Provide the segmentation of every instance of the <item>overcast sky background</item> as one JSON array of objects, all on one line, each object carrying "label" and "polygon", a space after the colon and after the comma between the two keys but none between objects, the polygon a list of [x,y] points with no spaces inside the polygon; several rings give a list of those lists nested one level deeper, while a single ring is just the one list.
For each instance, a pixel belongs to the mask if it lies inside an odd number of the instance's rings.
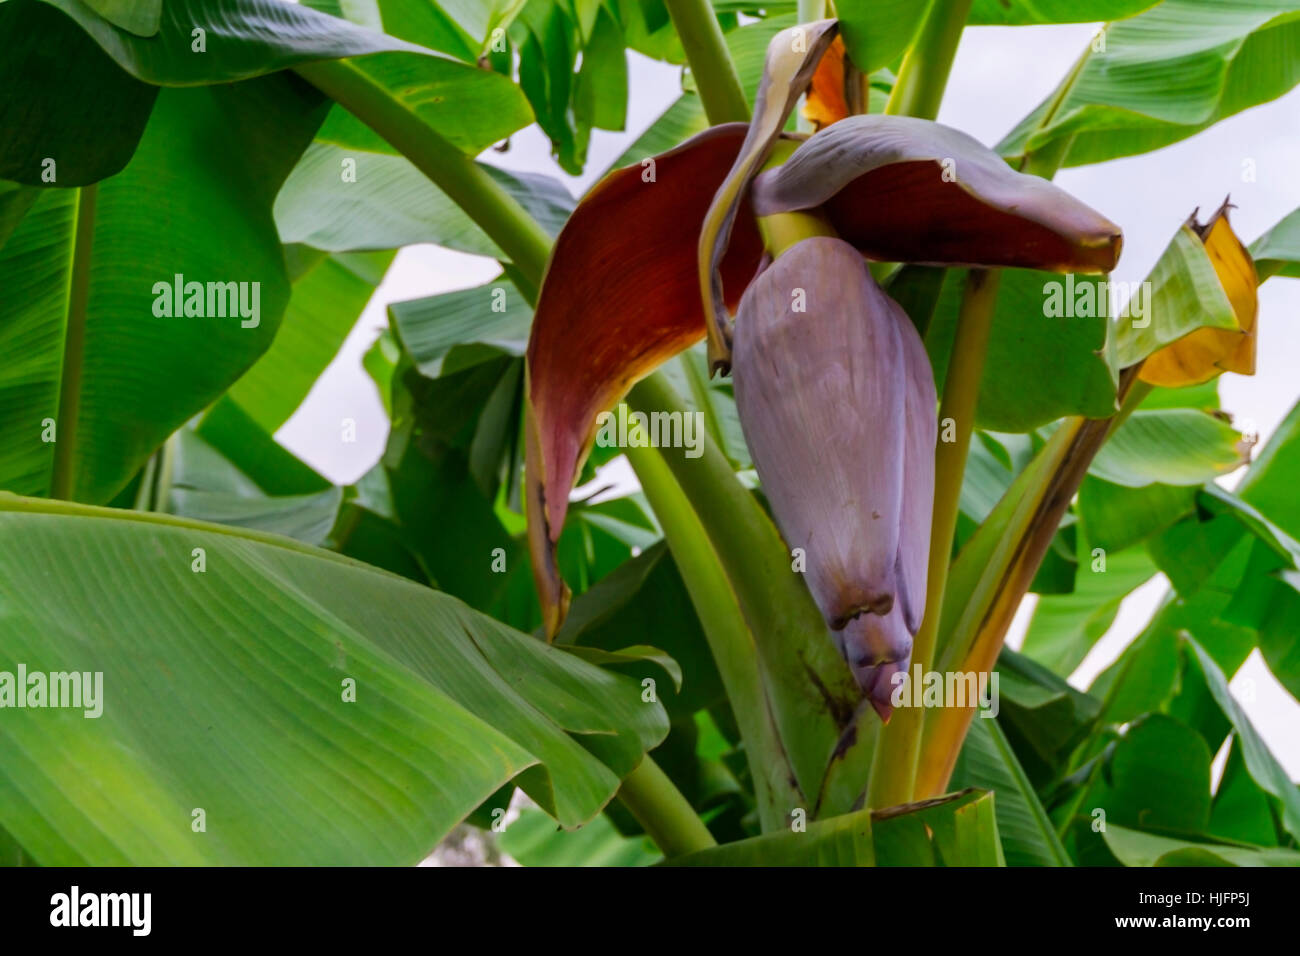
[{"label": "overcast sky background", "polygon": [[[1157,152],[1061,172],[1054,181],[1122,226],[1126,240],[1115,280],[1143,280],[1179,225],[1199,206],[1205,216],[1229,194],[1238,208],[1231,215],[1235,231],[1247,245],[1300,203],[1300,95],[1299,91],[1226,120],[1210,130]],[[276,435],[283,444],[337,483],[351,483],[374,465],[384,450],[389,425],[377,393],[360,360],[387,322],[387,304],[479,285],[500,273],[495,261],[428,246],[403,249],[339,354],[301,407]],[[1052,90],[1097,30],[1097,24],[1046,27],[968,28],[957,56],[939,120],[963,130],[991,147]],[[1300,335],[1294,327],[1300,310],[1300,280],[1273,279],[1260,288],[1259,352],[1256,376],[1223,375],[1219,389],[1223,407],[1267,439],[1300,395]],[[569,178],[549,157],[549,143],[535,126],[515,136],[507,154],[486,153],[483,160],[511,169],[544,172],[561,180],[578,196],[680,94],[680,69],[631,54],[627,133],[593,132],[586,175]],[[1300,705],[1274,680],[1256,651],[1231,683],[1234,692],[1293,780],[1300,780]],[[1161,574],[1125,600],[1116,623],[1070,679],[1084,689],[1147,623],[1169,585]],[[1034,604],[1029,596],[1008,641],[1017,647]],[[357,422],[356,443],[339,441],[341,419]],[[1247,161],[1254,161],[1254,182],[1242,175]],[[616,469],[618,475],[631,482],[630,470]]]}]

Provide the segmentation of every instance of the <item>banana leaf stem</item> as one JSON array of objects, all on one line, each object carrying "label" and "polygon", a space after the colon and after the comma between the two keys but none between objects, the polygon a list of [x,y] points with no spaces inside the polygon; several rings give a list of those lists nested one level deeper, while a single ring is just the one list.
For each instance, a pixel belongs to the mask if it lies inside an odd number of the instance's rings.
[{"label": "banana leaf stem", "polygon": [[934,0],[915,41],[905,56],[885,110],[886,114],[913,116],[932,120],[936,118],[960,40],[973,0]]},{"label": "banana leaf stem", "polygon": [[[912,666],[928,671],[933,663],[959,508],[959,501],[1000,280],[999,271],[971,270],[967,277],[939,412],[939,441],[936,448],[934,505],[932,519],[925,614],[913,644]],[[871,777],[868,804],[876,809],[911,802],[919,760],[925,713],[923,708],[907,707],[896,710],[893,720],[882,732]]]},{"label": "banana leaf stem", "polygon": [[[1050,463],[1047,480],[1026,523],[1013,525],[1004,532],[1005,539],[1017,541],[1003,576],[993,605],[984,613],[978,633],[957,670],[987,673],[993,669],[1016,611],[1022,602],[1067,510],[1099,449],[1152,389],[1137,379],[1140,364],[1122,371],[1119,389],[1121,408],[1108,419],[1070,418],[1061,424],[1041,453]],[[941,793],[946,788],[975,710],[955,707],[936,710],[925,723],[923,741],[925,755],[913,790],[922,797]]]},{"label": "banana leaf stem", "polygon": [[[1051,180],[1066,158],[1073,142],[1074,136],[1056,137],[1046,148],[1025,153],[1017,164],[1020,171],[1035,174]],[[1077,83],[1092,53],[1091,43],[1082,53],[1056,90],[1034,129],[1033,134],[1049,127],[1054,120]]]},{"label": "banana leaf stem", "polygon": [[134,505],[134,510],[164,513],[168,512],[173,479],[175,452],[178,436],[174,432],[150,458],[145,467]]},{"label": "banana leaf stem", "polygon": [[69,277],[66,331],[64,339],[63,372],[56,423],[54,458],[49,492],[52,498],[70,500],[75,497],[77,473],[76,452],[77,447],[83,371],[85,363],[85,344],[95,220],[97,207],[97,185],[92,184],[79,189],[75,220],[73,253]]},{"label": "banana leaf stem", "polygon": [[808,23],[825,18],[827,7],[826,0],[796,0],[797,18],[800,23]]},{"label": "banana leaf stem", "polygon": [[638,766],[624,779],[618,794],[621,801],[639,822],[667,859],[716,846],[716,841],[689,803],[664,772],[647,754]]},{"label": "banana leaf stem", "polygon": [[697,614],[745,743],[762,828],[766,833],[784,825],[786,812],[804,802],[789,784],[791,773],[766,701],[754,641],[723,566],[694,508],[671,472],[660,449],[631,446],[624,450],[660,525]]},{"label": "banana leaf stem", "polygon": [[[825,623],[800,574],[792,569],[791,556],[769,516],[739,480],[719,449],[706,440],[698,457],[688,457],[681,448],[660,448],[657,452],[694,510],[739,605],[752,640],[765,694],[762,711],[771,713],[781,740],[769,753],[779,754],[782,768],[793,770],[794,779],[786,792],[803,795],[805,801],[784,808],[786,813],[798,806],[810,811],[823,787],[828,762],[846,730],[856,721],[855,708],[861,695],[846,665],[827,638]],[[666,411],[687,414],[680,396],[661,372],[641,380],[628,396],[629,405],[650,414]],[[868,767],[861,767],[863,786]],[[698,613],[706,613],[695,601]]]},{"label": "banana leaf stem", "polygon": [[[827,5],[826,0],[796,0],[797,20],[801,25],[823,19],[827,16]],[[803,110],[797,110],[796,115],[796,127],[801,132],[809,133],[813,131],[813,123],[803,115]]]},{"label": "banana leaf stem", "polygon": [[665,4],[683,47],[709,122],[715,125],[728,122],[747,122],[750,117],[750,109],[720,26],[709,0],[665,0]]},{"label": "banana leaf stem", "polygon": [[472,159],[427,124],[414,111],[350,62],[345,59],[304,64],[295,68],[300,75],[375,131],[410,161],[468,214],[510,259],[528,287],[519,289],[531,302],[535,300],[550,253],[551,239],[530,214]]}]

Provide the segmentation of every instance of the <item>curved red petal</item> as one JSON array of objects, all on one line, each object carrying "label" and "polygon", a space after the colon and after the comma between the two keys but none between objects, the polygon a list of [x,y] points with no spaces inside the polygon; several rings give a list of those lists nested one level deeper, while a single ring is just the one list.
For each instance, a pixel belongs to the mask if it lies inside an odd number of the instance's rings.
[{"label": "curved red petal", "polygon": [[1060,272],[1110,272],[1118,260],[1122,237],[1120,227],[1049,181],[1012,170],[1003,159],[966,134],[940,124],[909,117],[872,115],[848,117],[810,137],[783,165],[760,175],[753,187],[754,206],[759,216],[822,206],[838,234],[870,258],[887,261],[980,267],[1018,267]]},{"label": "curved red petal", "polygon": [[[540,294],[527,353],[529,411],[526,491],[530,546],[548,637],[563,620],[568,593],[555,565],[555,547],[567,510],[569,492],[594,437],[596,416],[616,403],[638,379],[704,336],[704,317],[697,276],[697,236],[713,196],[734,162],[748,129],[740,122],[712,128],[668,152],[609,174],[581,201],[557,239]],[[758,267],[763,245],[746,201],[721,270],[729,304],[734,305]]]}]

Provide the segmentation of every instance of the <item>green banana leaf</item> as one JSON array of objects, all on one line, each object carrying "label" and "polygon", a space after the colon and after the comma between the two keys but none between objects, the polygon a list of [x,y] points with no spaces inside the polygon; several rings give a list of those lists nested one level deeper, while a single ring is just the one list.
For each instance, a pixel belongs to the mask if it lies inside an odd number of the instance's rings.
[{"label": "green banana leaf", "polygon": [[[0,176],[30,185],[82,186],[118,173],[131,157],[147,123],[159,90],[122,71],[109,55],[71,21],[49,5],[31,0],[10,0],[0,6],[0,42],[6,53],[0,65],[0,86],[6,93],[0,100],[0,127],[6,131],[0,142]],[[4,238],[3,218],[0,214],[0,239]],[[68,70],[69,63],[76,63],[76,72]]]},{"label": "green banana leaf", "polygon": [[110,23],[138,36],[147,37],[154,35],[160,27],[162,16],[162,0],[85,0],[85,4]]},{"label": "green banana leaf", "polygon": [[533,315],[532,309],[509,281],[502,277],[485,285],[421,299],[393,303],[388,307],[392,328],[421,375],[433,379],[502,357],[522,357],[526,349]]},{"label": "green banana leaf", "polygon": [[907,49],[926,17],[930,4],[904,0],[886,0],[870,4],[846,3],[842,11],[838,11],[845,50],[854,66],[860,71],[869,73],[881,67],[889,66]]},{"label": "green banana leaf", "polygon": [[1139,15],[1107,26],[1103,41],[1095,39],[1083,52],[1079,66],[996,147],[1009,159],[1062,144],[1064,166],[1082,165],[1154,150],[1188,137],[1229,116],[1283,95],[1300,81],[1300,4],[1293,0],[1165,0]]},{"label": "green banana leaf", "polygon": [[[1058,275],[1028,270],[1001,269],[998,293],[977,411],[977,427],[1010,433],[1029,431],[1065,415],[1106,416],[1114,409],[1116,382],[1102,355],[1107,332],[1106,286],[1096,277]],[[935,371],[936,386],[942,390],[949,363],[966,272],[951,268],[943,278],[941,292],[923,337]],[[1090,291],[1092,305],[1075,308],[1085,289]],[[1062,304],[1058,314],[1048,314],[1053,292]]]},{"label": "green banana leaf", "polygon": [[[421,48],[319,13],[301,4],[286,4],[277,0],[169,0],[163,5],[156,33],[145,38],[110,21],[80,0],[40,0],[61,11],[93,38],[125,71],[150,84],[175,86],[230,82],[274,72],[301,62],[398,50],[421,54]],[[194,33],[201,30],[206,50],[194,49],[200,38]]]},{"label": "green banana leaf", "polygon": [[411,3],[406,0],[370,0],[360,3],[349,0],[304,0],[304,5],[334,16],[343,17],[371,30],[383,30],[391,35],[456,57],[470,63],[475,62],[492,39],[493,30],[506,28],[523,6],[523,0],[443,0],[439,3],[429,2]]},{"label": "green banana leaf", "polygon": [[[61,10],[91,36],[126,72],[146,83],[163,86],[187,86],[233,82],[319,61],[350,57],[368,78],[391,92],[438,132],[467,153],[476,153],[530,123],[532,116],[522,92],[505,77],[414,44],[284,0],[168,0],[157,34],[144,39],[103,19],[78,0],[41,0]],[[333,142],[361,149],[388,150],[381,138],[337,106],[328,118],[323,135]],[[13,3],[37,0],[8,0]]]},{"label": "green banana leaf", "polygon": [[1178,486],[1199,485],[1228,474],[1247,463],[1250,445],[1245,443],[1242,433],[1217,416],[1192,409],[1137,410],[1114,432],[1096,456],[1089,470],[1091,474],[1112,483],[1132,487],[1160,484]]},{"label": "green banana leaf", "polygon": [[1121,602],[1128,594],[1151,578],[1159,569],[1144,549],[1136,547],[1093,557],[1090,540],[1086,540],[1077,566],[1074,591],[1070,594],[1041,596],[1037,602],[1021,647],[1022,652],[1064,677],[1069,677],[1114,622]]},{"label": "green banana leaf", "polygon": [[312,545],[325,546],[335,524],[344,496],[343,488],[330,486],[318,491],[272,496],[265,493],[253,481],[191,428],[184,428],[169,440],[170,463],[165,452],[160,454],[163,469],[169,468],[170,485],[165,503],[159,510],[186,518],[282,535]]},{"label": "green banana leaf", "polygon": [[1131,17],[1156,5],[1160,0],[974,0],[967,23],[974,25],[1016,26],[1062,23],[1085,23],[1113,21]]},{"label": "green banana leaf", "polygon": [[961,519],[958,530],[958,540],[963,541],[988,517],[1007,490],[1015,476],[1012,468],[1013,464],[1004,446],[987,431],[975,431],[970,442],[960,498]]},{"label": "green banana leaf", "polygon": [[1274,275],[1300,279],[1300,208],[1285,217],[1250,246],[1250,253],[1255,262],[1257,271],[1261,282]]},{"label": "green banana leaf", "polygon": [[26,215],[41,193],[39,189],[22,186],[14,182],[0,181],[0,249],[4,244]]},{"label": "green banana leaf", "polygon": [[975,866],[1005,866],[991,793],[969,790],[928,801],[878,811],[864,810],[806,824],[806,830],[772,833],[681,856],[666,862],[668,866]]},{"label": "green banana leaf", "polygon": [[[21,358],[7,369],[0,391],[0,489],[102,503],[111,500],[164,439],[221,394],[269,348],[289,297],[289,281],[269,210],[276,189],[308,142],[322,114],[321,98],[283,75],[206,88],[163,91],[135,156],[123,172],[91,188],[44,190],[0,251],[0,288],[5,288],[6,316],[0,328],[0,353]],[[175,286],[179,282],[207,284],[207,294],[176,301]]]},{"label": "green banana leaf", "polygon": [[519,49],[519,82],[552,146],[552,155],[566,172],[579,176],[585,166],[592,129],[621,130],[626,120],[628,81],[624,28],[605,5],[597,3],[579,4],[571,8],[555,3],[525,3],[510,35]]},{"label": "green banana leaf", "polygon": [[1212,806],[1210,823],[1206,832],[1217,838],[1243,842],[1264,846],[1278,846],[1279,832],[1268,794],[1253,780],[1244,762],[1240,737],[1233,734],[1229,752]]},{"label": "green banana leaf", "polygon": [[499,849],[521,865],[535,867],[605,867],[649,866],[662,859],[662,855],[647,837],[628,837],[621,835],[605,815],[601,815],[578,831],[567,831],[557,826],[554,820],[539,810],[525,808],[515,820],[506,824],[497,841]]},{"label": "green banana leaf", "polygon": [[624,563],[575,599],[568,617],[555,639],[559,646],[616,652],[631,645],[649,645],[660,648],[681,668],[676,693],[671,688],[663,695],[671,717],[689,719],[695,712],[724,702],[723,688],[700,623],[666,545],[660,541]]},{"label": "green banana leaf", "polygon": [[[1214,529],[1215,538],[1210,547],[1219,551],[1220,564],[1206,571],[1202,584],[1186,594],[1169,594],[1145,629],[1091,685],[1088,692],[1103,701],[1099,723],[1116,725],[1130,722],[1144,714],[1163,710],[1177,692],[1183,668],[1179,642],[1181,632],[1195,633],[1225,672],[1234,673],[1254,647],[1257,637],[1250,629],[1217,620],[1245,570],[1251,542],[1236,528],[1234,536],[1221,540],[1221,528],[1233,525],[1230,521]],[[1191,558],[1190,549],[1183,549]]]},{"label": "green banana leaf", "polygon": [[1107,814],[1107,825],[1116,824],[1166,832],[1201,833],[1208,827],[1211,807],[1211,751],[1200,734],[1184,723],[1164,714],[1150,714],[1129,726],[1111,756],[1105,798],[1091,799],[1090,805],[1103,807]]},{"label": "green banana leaf", "polygon": [[6,671],[103,673],[101,691],[92,709],[8,709],[0,736],[0,826],[37,862],[45,865],[254,864],[412,864],[502,784],[513,779],[566,828],[589,822],[668,727],[662,707],[642,702],[641,687],[475,613],[456,600],[385,572],[286,539],[202,523],[2,495],[0,504],[0,568],[6,611],[0,622],[0,658]]},{"label": "green banana leaf", "polygon": [[997,825],[1007,866],[1069,866],[1073,865],[1034,789],[1027,777],[1005,735],[994,718],[973,719],[950,782],[953,787],[982,789],[994,793]]},{"label": "green banana leaf", "polygon": [[[325,251],[379,250],[426,242],[471,254],[502,258],[502,252],[463,211],[405,158],[341,146],[321,139],[308,149],[276,198],[275,217],[283,242],[304,244]],[[534,174],[510,174],[484,163],[480,166],[552,234],[557,233],[575,204],[563,185],[550,177]]]},{"label": "green banana leaf", "polygon": [[1066,765],[1077,746],[1093,732],[1101,706],[1096,698],[1071,686],[1066,680],[1026,655],[1004,647],[998,659],[996,672],[1000,675],[998,725],[1004,732],[1028,778],[1038,787],[1055,778]]},{"label": "green banana leaf", "polygon": [[236,402],[220,400],[195,424],[194,429],[205,445],[211,447],[267,495],[293,495],[308,494],[329,489],[333,484],[278,443],[271,434],[261,427]]},{"label": "green banana leaf", "polygon": [[334,358],[359,319],[395,256],[390,252],[352,254],[345,253],[327,257],[308,249],[298,255],[304,271],[293,277],[292,293],[273,345],[227,392],[220,401],[235,403],[266,432],[272,435],[291,417]]},{"label": "green banana leaf", "polygon": [[327,543],[343,501],[343,488],[333,488],[312,494],[272,497],[258,495],[245,497],[228,493],[173,487],[169,513],[207,522],[283,535],[310,544],[322,546]]},{"label": "green banana leaf", "polygon": [[1089,475],[1080,487],[1077,510],[1087,541],[1091,546],[1102,548],[1107,554],[1123,551],[1164,530],[1192,511],[1195,505],[1196,488],[1151,484],[1136,488],[1123,487]]},{"label": "green banana leaf", "polygon": [[1187,867],[1192,866],[1217,867],[1300,866],[1300,852],[1285,849],[1236,846],[1227,844],[1191,842],[1147,833],[1118,826],[1108,825],[1103,835],[1110,850],[1126,867]]},{"label": "green banana leaf", "polygon": [[1292,407],[1265,444],[1257,459],[1238,485],[1236,491],[1240,498],[1257,508],[1282,530],[1293,537],[1300,538],[1300,501],[1295,493],[1296,482],[1300,475],[1300,402]]},{"label": "green banana leaf", "polygon": [[1243,709],[1229,691],[1226,677],[1215,661],[1194,638],[1185,638],[1193,654],[1195,663],[1204,677],[1214,701],[1237,735],[1246,769],[1255,783],[1279,802],[1283,827],[1294,837],[1300,840],[1300,792],[1259,735]]}]

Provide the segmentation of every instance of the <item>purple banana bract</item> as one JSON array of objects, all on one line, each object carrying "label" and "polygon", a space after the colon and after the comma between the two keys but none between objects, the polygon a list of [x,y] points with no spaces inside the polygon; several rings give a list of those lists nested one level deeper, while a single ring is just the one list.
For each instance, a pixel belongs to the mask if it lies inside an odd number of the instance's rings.
[{"label": "purple banana bract", "polygon": [[780,255],[747,289],[737,314],[733,356],[734,390],[744,433],[777,522],[809,586],[836,643],[876,710],[888,719],[893,673],[906,671],[924,609],[934,478],[936,395],[931,368],[920,337],[903,310],[877,286],[859,252],[837,238],[817,237],[800,241]]}]

